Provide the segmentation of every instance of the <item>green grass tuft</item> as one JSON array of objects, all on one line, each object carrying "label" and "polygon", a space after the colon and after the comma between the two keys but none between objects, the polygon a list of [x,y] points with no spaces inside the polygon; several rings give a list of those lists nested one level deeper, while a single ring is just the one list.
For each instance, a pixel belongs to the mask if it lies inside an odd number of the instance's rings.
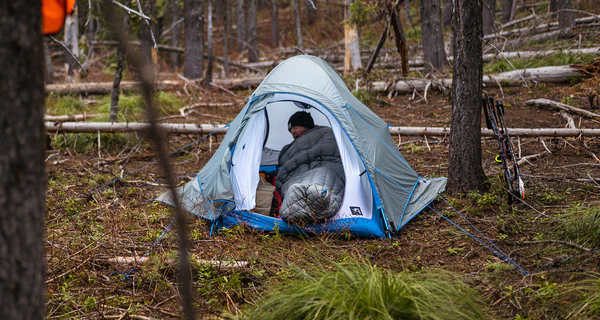
[{"label": "green grass tuft", "polygon": [[575,206],[568,209],[565,216],[565,221],[561,229],[561,234],[566,240],[573,241],[581,245],[597,249],[600,248],[600,208],[596,206],[587,207]]},{"label": "green grass tuft", "polygon": [[320,267],[314,276],[299,270],[301,279],[288,282],[271,292],[253,309],[246,314],[248,319],[421,319],[486,319],[473,289],[440,271],[432,271],[425,273],[392,272],[365,262],[353,262],[348,265],[336,264],[331,271]]}]

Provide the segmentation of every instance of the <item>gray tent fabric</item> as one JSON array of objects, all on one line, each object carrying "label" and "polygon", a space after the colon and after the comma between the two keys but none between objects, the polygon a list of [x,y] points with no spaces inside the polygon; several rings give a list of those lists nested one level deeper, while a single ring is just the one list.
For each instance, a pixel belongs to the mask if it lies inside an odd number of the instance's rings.
[{"label": "gray tent fabric", "polygon": [[[262,111],[274,95],[283,93],[295,95],[311,101],[327,110],[337,121],[359,155],[372,185],[374,197],[378,212],[383,213],[386,229],[393,232],[398,230],[437,197],[437,193],[445,191],[446,178],[423,179],[414,171],[399,152],[388,130],[388,125],[353,95],[337,72],[321,58],[305,55],[300,55],[286,60],[273,69],[253,94],[250,100],[231,124],[228,132],[215,154],[194,180],[179,189],[178,194],[186,210],[205,216],[210,211],[208,218],[218,215],[219,210],[226,211],[231,209],[229,202],[234,202],[230,172],[232,154],[235,150],[238,139],[243,133],[247,122],[255,114]],[[170,196],[167,192],[158,199],[168,202]]]}]

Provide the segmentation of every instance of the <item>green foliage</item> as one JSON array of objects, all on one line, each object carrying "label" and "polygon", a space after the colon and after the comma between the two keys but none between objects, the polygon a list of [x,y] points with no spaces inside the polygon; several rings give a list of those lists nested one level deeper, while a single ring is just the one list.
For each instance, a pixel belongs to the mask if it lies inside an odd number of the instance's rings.
[{"label": "green foliage", "polygon": [[596,206],[585,207],[577,205],[568,209],[564,217],[564,222],[561,228],[560,232],[563,238],[567,240],[576,242],[576,243],[594,248],[600,248],[600,207]]},{"label": "green foliage", "polygon": [[540,57],[528,58],[518,58],[510,59],[510,63],[503,59],[499,59],[495,61],[485,64],[483,70],[485,74],[506,72],[516,69],[531,68],[535,68],[547,66],[557,66],[592,62],[591,61],[595,58],[595,54],[580,54],[559,52],[549,55]]},{"label": "green foliage", "polygon": [[371,93],[365,90],[360,90],[356,91],[352,91],[353,95],[362,102],[367,105],[371,102],[373,97],[372,97]]},{"label": "green foliage", "polygon": [[560,287],[561,293],[555,302],[563,304],[568,300],[569,304],[568,315],[564,318],[571,319],[600,319],[600,274],[594,273],[589,275],[586,279],[579,281],[568,283]]},{"label": "green foliage", "polygon": [[249,319],[425,319],[481,319],[490,317],[485,316],[474,290],[461,282],[440,271],[432,271],[425,273],[392,272],[361,261],[347,264],[335,264],[333,270],[322,268],[315,270],[313,274],[298,271],[301,279],[283,283],[272,291],[254,308],[244,315]]},{"label": "green foliage", "polygon": [[[139,95],[122,94],[119,99],[119,104],[118,121],[123,122],[142,122],[146,120],[145,107],[145,100]],[[175,113],[184,105],[184,102],[176,96],[163,90],[153,96],[153,103],[155,108],[158,108],[159,116],[163,116]],[[103,115],[93,119],[93,121],[100,122],[105,122],[109,120],[109,115],[111,103],[110,95],[106,95],[99,103],[96,109],[98,113],[102,113]]]},{"label": "green foliage", "polygon": [[369,4],[360,0],[356,0],[350,5],[349,9],[351,13],[349,19],[347,23],[355,24],[359,27],[364,25],[369,21],[369,16],[375,13],[376,7]]}]

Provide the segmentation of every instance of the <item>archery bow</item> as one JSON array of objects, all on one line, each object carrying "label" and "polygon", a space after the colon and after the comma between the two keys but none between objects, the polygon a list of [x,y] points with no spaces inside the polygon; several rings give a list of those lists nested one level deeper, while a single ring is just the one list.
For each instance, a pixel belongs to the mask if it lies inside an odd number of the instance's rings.
[{"label": "archery bow", "polygon": [[524,183],[521,177],[517,162],[513,151],[513,147],[508,132],[504,115],[504,107],[501,100],[497,100],[494,105],[494,99],[484,94],[482,98],[482,105],[486,121],[486,125],[488,129],[492,130],[500,145],[500,153],[495,158],[495,162],[503,164],[504,175],[508,188],[508,205],[514,204],[515,199],[520,198],[525,199],[525,192]]}]

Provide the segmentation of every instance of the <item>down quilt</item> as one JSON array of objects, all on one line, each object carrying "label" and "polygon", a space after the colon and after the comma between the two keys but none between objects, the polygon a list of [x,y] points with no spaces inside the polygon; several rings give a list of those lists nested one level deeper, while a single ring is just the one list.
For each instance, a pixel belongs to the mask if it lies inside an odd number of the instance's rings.
[{"label": "down quilt", "polygon": [[331,128],[323,126],[316,126],[305,133],[283,148],[279,156],[280,169],[277,175],[276,184],[277,189],[284,198],[279,212],[282,219],[292,223],[312,223],[321,222],[334,216],[339,210],[343,200],[344,194],[345,175],[338,148]]}]

